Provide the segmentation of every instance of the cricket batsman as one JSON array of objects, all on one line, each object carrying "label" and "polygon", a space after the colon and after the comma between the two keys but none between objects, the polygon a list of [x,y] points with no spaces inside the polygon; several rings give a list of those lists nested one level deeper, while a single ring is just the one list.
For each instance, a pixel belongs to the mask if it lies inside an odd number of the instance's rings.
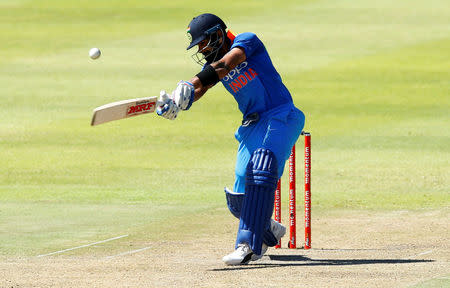
[{"label": "cricket batsman", "polygon": [[285,227],[271,219],[274,206],[274,196],[278,180],[282,175],[285,163],[304,126],[305,118],[304,114],[294,106],[292,97],[272,63],[265,46],[255,34],[248,32],[236,35],[231,32],[220,18],[215,15],[207,13],[194,17],[188,26],[187,31],[190,42],[188,50],[197,45],[199,50],[192,55],[193,59],[202,66],[202,70],[189,81],[180,81],[170,96],[161,90],[160,99],[164,104],[157,108],[157,114],[173,121],[181,110],[187,110],[211,88],[219,82],[233,95],[243,115],[242,125],[236,130],[235,137],[239,143],[235,171],[235,183],[232,191],[225,187],[225,194],[229,211],[240,220],[234,252],[222,258],[226,265],[240,265],[260,259],[269,247],[276,245],[286,231]]}]

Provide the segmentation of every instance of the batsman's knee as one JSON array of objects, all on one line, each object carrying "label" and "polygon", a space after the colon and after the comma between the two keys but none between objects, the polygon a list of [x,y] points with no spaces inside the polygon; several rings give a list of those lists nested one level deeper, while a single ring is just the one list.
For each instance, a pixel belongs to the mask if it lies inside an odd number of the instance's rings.
[{"label": "batsman's knee", "polygon": [[277,185],[278,179],[278,164],[274,153],[268,149],[258,148],[260,149],[255,150],[250,161],[247,166],[246,186],[261,186],[269,188],[273,188],[273,191],[275,191]]}]

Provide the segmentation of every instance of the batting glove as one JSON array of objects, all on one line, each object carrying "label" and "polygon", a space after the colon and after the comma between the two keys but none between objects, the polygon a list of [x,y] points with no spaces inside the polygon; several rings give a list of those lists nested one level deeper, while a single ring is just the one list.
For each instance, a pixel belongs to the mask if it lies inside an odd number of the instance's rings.
[{"label": "batting glove", "polygon": [[180,110],[171,97],[163,90],[160,93],[160,97],[158,100],[158,106],[156,110],[156,112],[158,115],[170,120],[172,120],[176,119],[177,115],[178,114]]},{"label": "batting glove", "polygon": [[194,89],[195,91],[193,84],[187,81],[180,81],[177,86],[173,93],[172,92],[174,102],[175,102],[178,107],[179,108],[183,110],[188,110],[191,106],[194,100]]}]

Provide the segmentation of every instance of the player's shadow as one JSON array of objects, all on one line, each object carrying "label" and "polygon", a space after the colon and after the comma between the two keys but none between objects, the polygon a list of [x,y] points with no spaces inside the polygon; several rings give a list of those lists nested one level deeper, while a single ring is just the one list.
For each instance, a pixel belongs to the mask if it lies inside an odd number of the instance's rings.
[{"label": "player's shadow", "polygon": [[254,269],[269,268],[291,266],[335,266],[358,265],[385,264],[402,264],[415,263],[434,262],[434,260],[408,259],[311,259],[311,258],[299,255],[268,255],[272,263],[265,263],[263,259],[257,262],[253,262],[249,265],[227,267],[225,268],[212,269],[211,271],[224,271],[235,270]]}]

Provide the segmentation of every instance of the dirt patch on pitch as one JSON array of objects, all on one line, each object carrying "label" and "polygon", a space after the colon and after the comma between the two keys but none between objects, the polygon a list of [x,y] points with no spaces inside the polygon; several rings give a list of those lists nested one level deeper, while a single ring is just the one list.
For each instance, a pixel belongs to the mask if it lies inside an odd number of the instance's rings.
[{"label": "dirt patch on pitch", "polygon": [[[449,223],[449,209],[437,211],[424,211],[418,212],[400,211],[383,213],[346,211],[323,213],[318,217],[313,217],[313,250],[270,249],[264,258],[245,266],[229,267],[222,264],[221,257],[232,251],[236,223],[225,217],[218,218],[216,223],[207,223],[214,231],[210,239],[203,237],[194,241],[182,241],[135,243],[128,248],[118,245],[116,249],[96,251],[96,246],[80,254],[12,259],[3,260],[0,264],[0,287],[270,287],[409,287],[433,278],[440,278],[439,283],[449,283],[448,274],[450,270]],[[286,237],[282,245],[286,247]]]}]

